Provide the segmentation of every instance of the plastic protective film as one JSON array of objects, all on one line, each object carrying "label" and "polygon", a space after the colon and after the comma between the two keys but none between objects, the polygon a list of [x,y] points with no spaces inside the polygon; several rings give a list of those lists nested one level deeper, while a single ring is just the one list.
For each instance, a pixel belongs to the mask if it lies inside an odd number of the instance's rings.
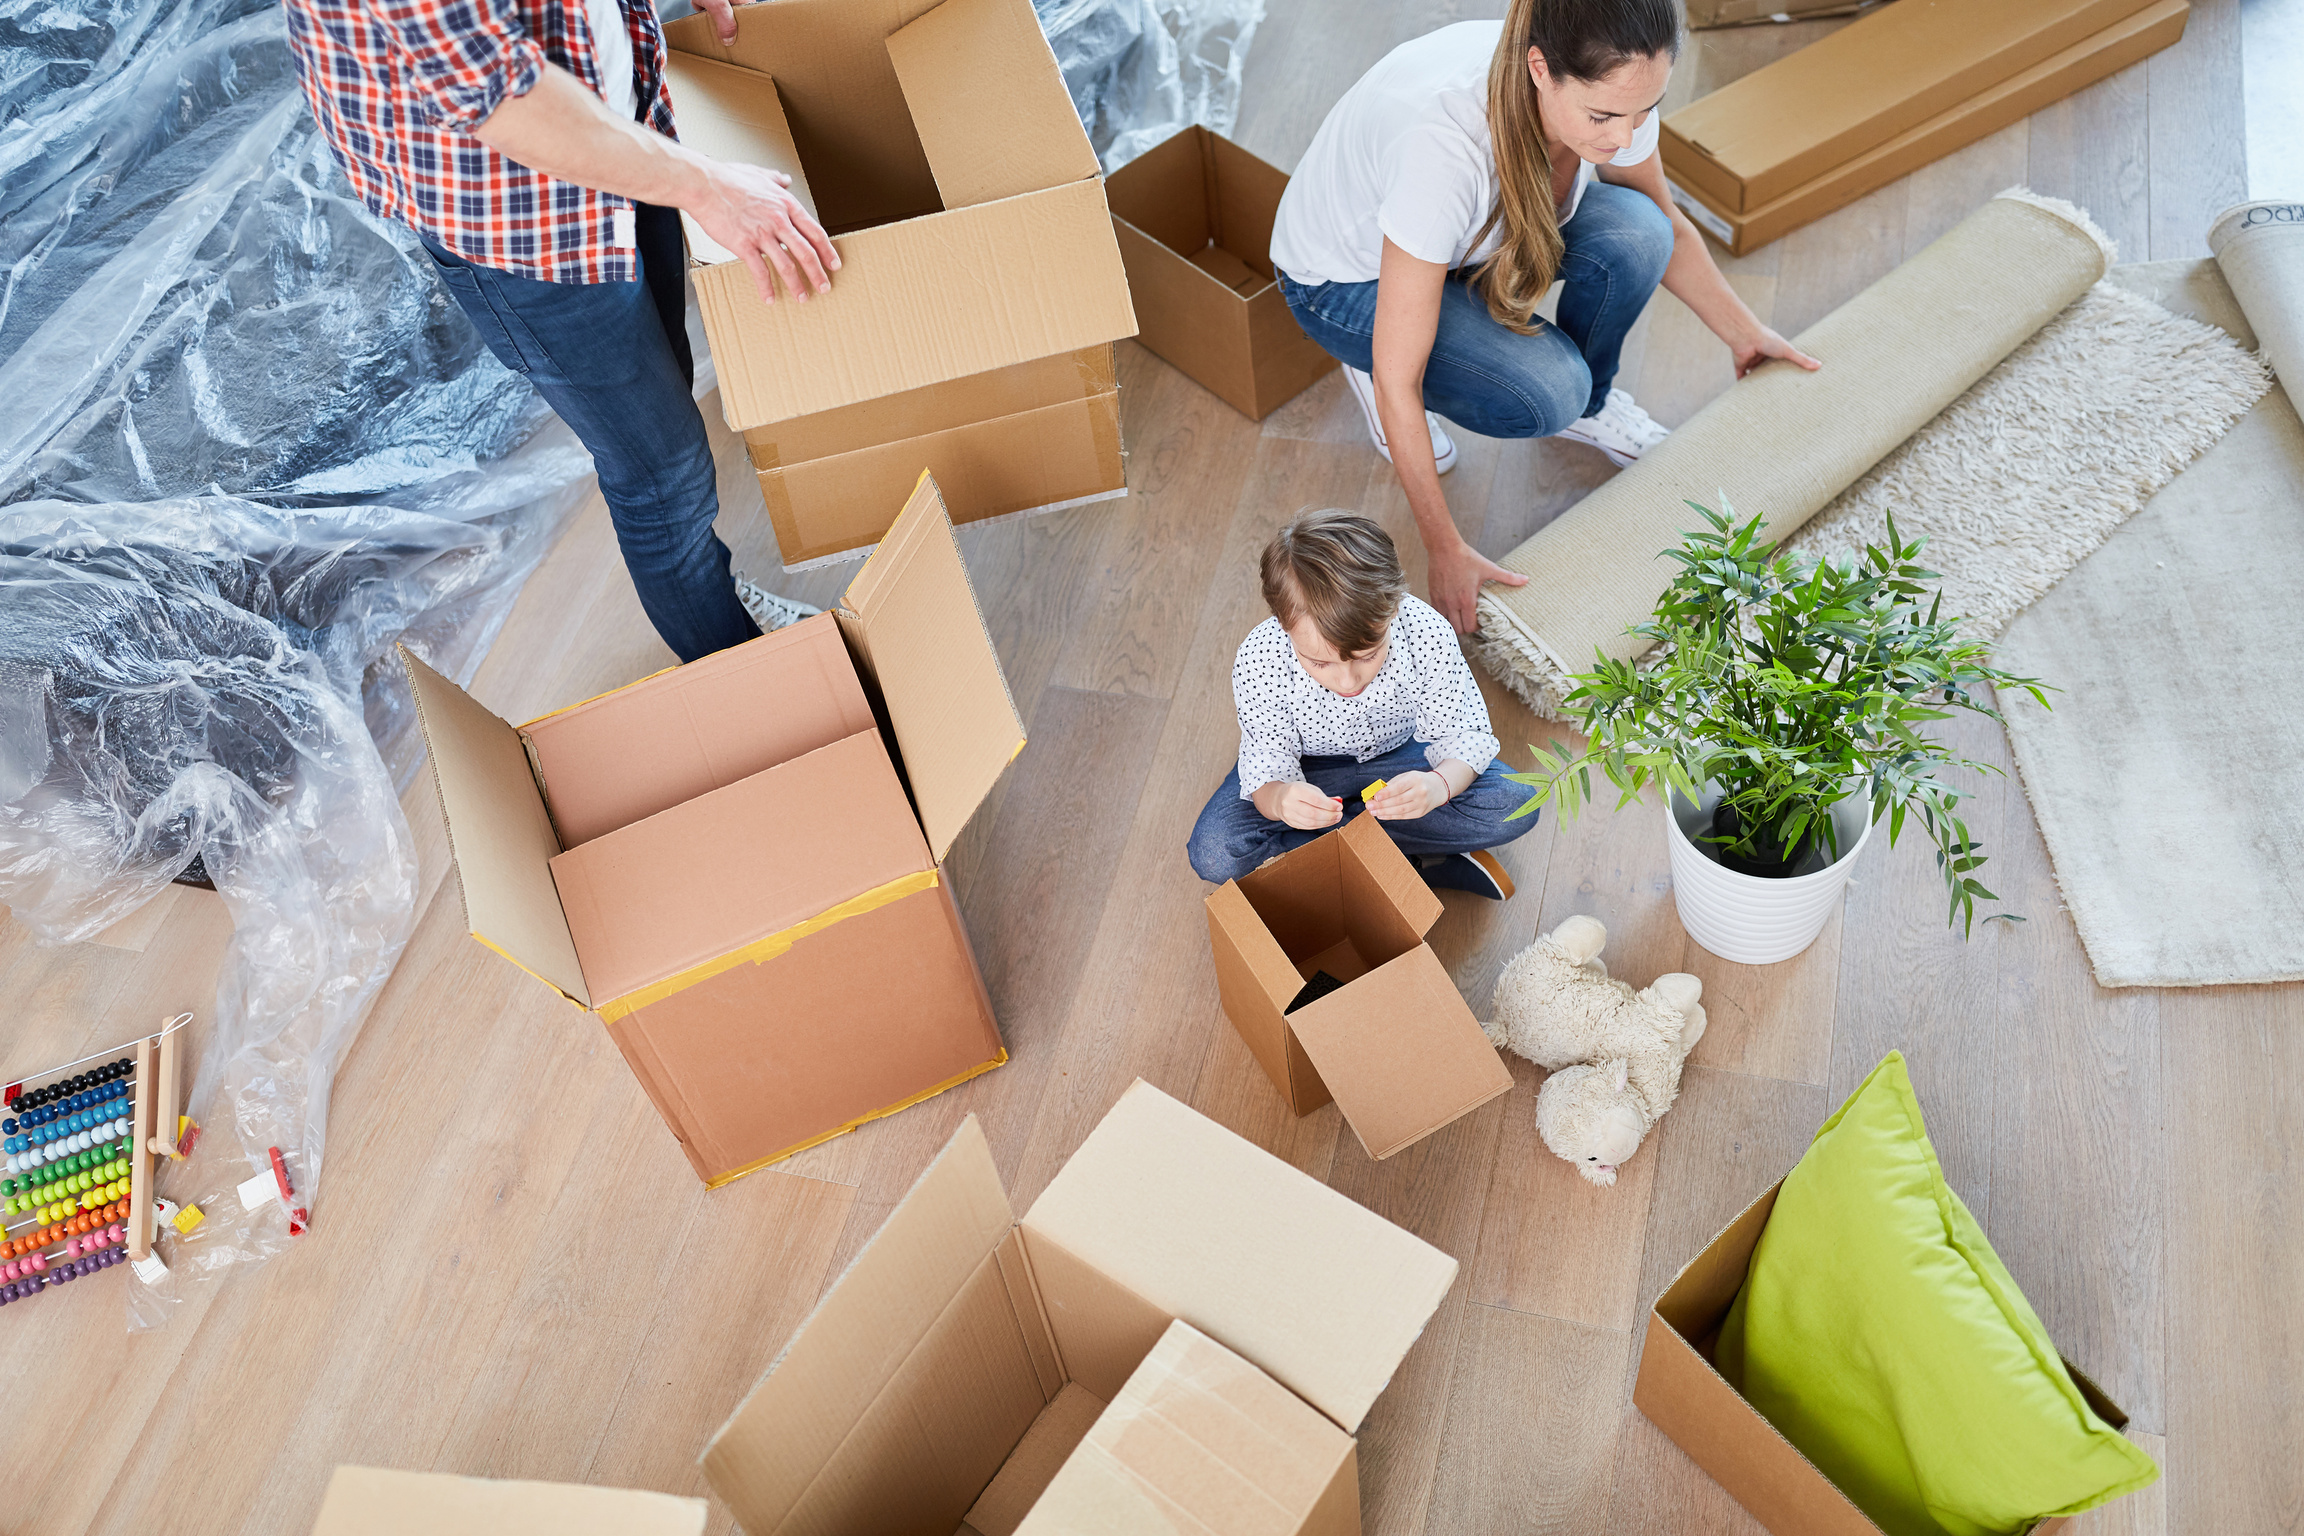
[{"label": "plastic protective film", "polygon": [[1090,140],[1107,174],[1194,123],[1228,136],[1236,123],[1246,51],[1264,12],[1264,0],[1032,0]]}]

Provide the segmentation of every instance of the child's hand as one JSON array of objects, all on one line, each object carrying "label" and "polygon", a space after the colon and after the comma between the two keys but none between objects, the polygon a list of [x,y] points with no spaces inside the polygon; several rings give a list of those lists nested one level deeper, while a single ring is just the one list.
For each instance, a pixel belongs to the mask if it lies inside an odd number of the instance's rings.
[{"label": "child's hand", "polygon": [[1342,802],[1305,783],[1294,782],[1273,787],[1273,808],[1266,813],[1294,828],[1304,830],[1321,830],[1336,825],[1343,817]]},{"label": "child's hand", "polygon": [[1393,776],[1369,804],[1370,813],[1381,820],[1408,820],[1420,818],[1444,804],[1450,796],[1449,785],[1437,772],[1419,770]]}]

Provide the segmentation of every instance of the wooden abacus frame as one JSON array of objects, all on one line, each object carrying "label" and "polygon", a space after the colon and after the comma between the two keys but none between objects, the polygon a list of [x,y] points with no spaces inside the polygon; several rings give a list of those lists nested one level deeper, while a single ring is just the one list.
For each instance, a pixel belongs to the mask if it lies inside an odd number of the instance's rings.
[{"label": "wooden abacus frame", "polygon": [[89,1062],[112,1059],[126,1052],[134,1056],[129,1162],[130,1208],[123,1246],[132,1262],[141,1262],[153,1254],[157,1173],[162,1159],[178,1159],[180,1034],[194,1016],[186,1011],[165,1019],[157,1032],[50,1069],[7,1079],[12,1084],[44,1085]]}]

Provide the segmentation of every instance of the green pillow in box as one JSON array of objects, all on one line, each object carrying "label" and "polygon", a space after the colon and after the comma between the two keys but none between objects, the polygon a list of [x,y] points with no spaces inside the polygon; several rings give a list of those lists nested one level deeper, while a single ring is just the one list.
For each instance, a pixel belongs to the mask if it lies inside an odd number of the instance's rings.
[{"label": "green pillow in box", "polygon": [[2083,1511],[2153,1482],[2158,1466],[2089,1409],[2041,1324],[1971,1214],[1943,1178],[1900,1053],[1890,1053],[1820,1131],[1781,1189],[1720,1335],[1716,1359],[1722,1375],[1889,1536],[1990,1536],[2028,1531],[2040,1519]]}]

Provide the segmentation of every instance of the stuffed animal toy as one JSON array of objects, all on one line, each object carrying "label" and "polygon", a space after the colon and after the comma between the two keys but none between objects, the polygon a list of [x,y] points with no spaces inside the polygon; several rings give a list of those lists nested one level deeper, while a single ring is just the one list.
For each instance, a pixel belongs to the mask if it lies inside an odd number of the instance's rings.
[{"label": "stuffed animal toy", "polygon": [[1577,915],[1537,940],[1507,964],[1497,985],[1493,1006],[1497,1021],[1482,1024],[1490,1040],[1546,1068],[1550,1073],[1537,1095],[1537,1126],[1545,1145],[1596,1185],[1613,1185],[1617,1171],[1676,1099],[1683,1062],[1706,1028],[1699,977],[1683,973],[1667,973],[1642,992],[1608,975],[1599,955],[1607,936],[1597,919]]}]

